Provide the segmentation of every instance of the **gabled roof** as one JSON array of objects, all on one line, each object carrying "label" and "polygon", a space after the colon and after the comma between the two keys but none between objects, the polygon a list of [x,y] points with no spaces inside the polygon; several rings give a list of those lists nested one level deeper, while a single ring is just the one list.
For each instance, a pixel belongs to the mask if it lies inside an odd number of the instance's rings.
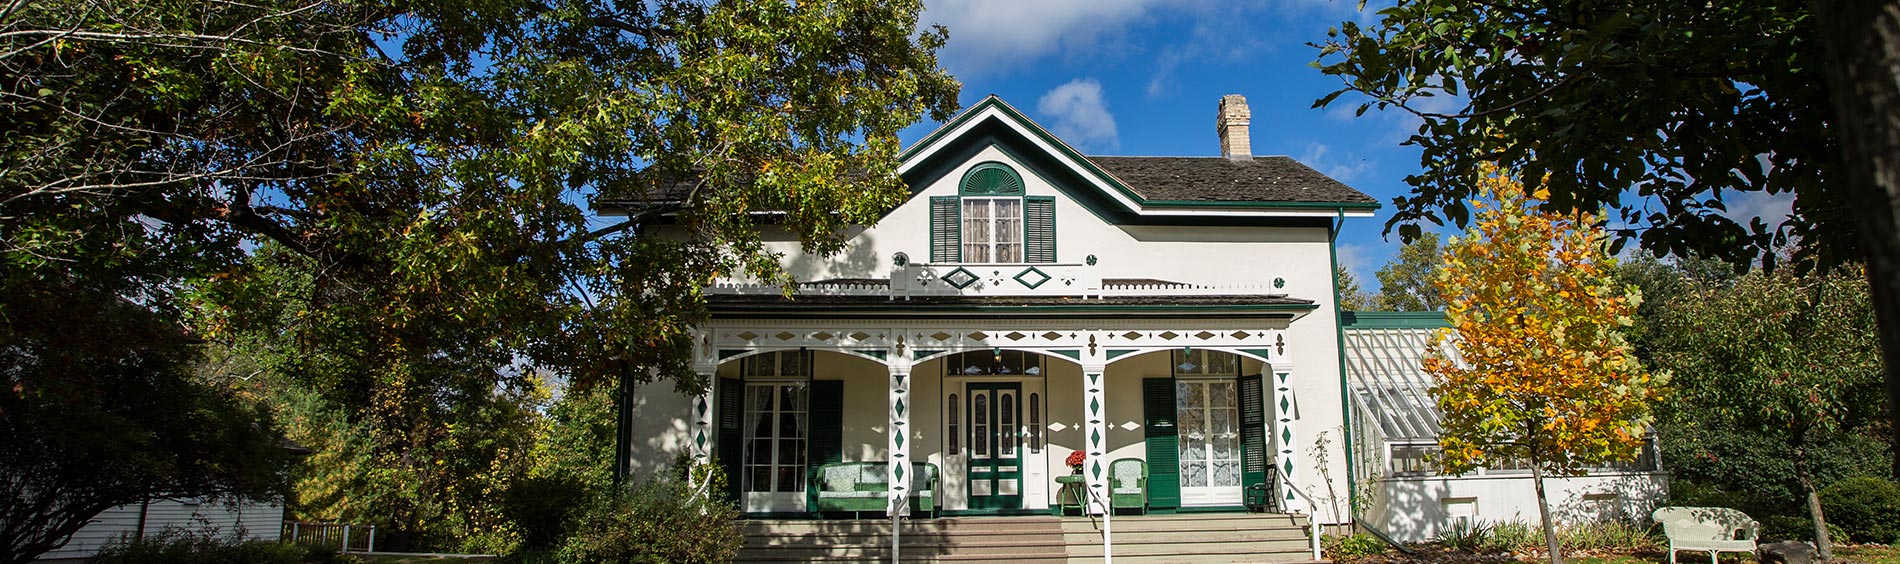
[{"label": "gabled roof", "polygon": [[1380,205],[1368,196],[1287,157],[1264,157],[1245,162],[1216,157],[1085,157],[993,94],[967,109],[905,151],[898,172],[918,187],[924,172],[951,165],[973,152],[972,145],[996,138],[1024,148],[1018,156],[1033,159],[1074,181],[1078,188],[1093,188],[1123,212],[1140,216],[1226,216],[1230,217],[1341,216],[1370,216]]}]

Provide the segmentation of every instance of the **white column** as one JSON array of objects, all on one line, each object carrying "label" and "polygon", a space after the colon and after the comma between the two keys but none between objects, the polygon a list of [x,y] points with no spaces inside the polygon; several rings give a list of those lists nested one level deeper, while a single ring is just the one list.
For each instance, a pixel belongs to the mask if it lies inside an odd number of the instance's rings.
[{"label": "white column", "polygon": [[891,515],[908,515],[908,497],[912,469],[909,453],[911,438],[910,434],[909,417],[912,407],[909,393],[911,384],[910,372],[911,366],[906,358],[894,357],[887,364],[889,375],[889,411],[888,444],[889,460],[888,469],[890,486],[888,500]]},{"label": "white column", "polygon": [[1108,499],[1108,480],[1110,468],[1105,458],[1108,451],[1106,441],[1108,437],[1106,412],[1107,404],[1105,397],[1105,365],[1084,365],[1083,370],[1083,403],[1085,420],[1084,429],[1085,450],[1087,459],[1083,471],[1090,494],[1086,502],[1090,513],[1101,513],[1109,509],[1101,504]]},{"label": "white column", "polygon": [[[696,465],[704,465],[710,463],[716,437],[714,426],[714,412],[717,408],[717,382],[716,365],[695,365],[695,371],[701,379],[707,383],[706,392],[694,398],[691,410],[690,451]],[[694,483],[693,489],[702,494],[718,495],[718,492],[704,492],[705,483]],[[738,480],[739,476],[728,476],[727,480]]]},{"label": "white column", "polygon": [[887,362],[889,377],[888,476],[888,514],[892,519],[891,550],[891,560],[893,564],[899,562],[901,527],[901,516],[909,514],[908,500],[912,474],[914,470],[910,462],[909,450],[911,439],[909,417],[912,407],[909,393],[911,385],[909,358],[901,354],[895,354]]},{"label": "white column", "polygon": [[1290,378],[1292,367],[1281,364],[1272,365],[1270,384],[1274,418],[1273,436],[1276,447],[1276,470],[1279,474],[1278,491],[1280,506],[1284,512],[1310,513],[1304,500],[1293,492],[1293,488],[1306,485],[1305,476],[1295,474],[1295,462],[1298,446],[1295,440],[1295,410],[1296,404]]}]

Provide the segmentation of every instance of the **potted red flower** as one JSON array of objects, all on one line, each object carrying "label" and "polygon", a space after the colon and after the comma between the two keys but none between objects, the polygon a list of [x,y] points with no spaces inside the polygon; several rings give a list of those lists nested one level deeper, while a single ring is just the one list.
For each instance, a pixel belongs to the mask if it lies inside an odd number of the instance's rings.
[{"label": "potted red flower", "polygon": [[1085,453],[1082,451],[1072,451],[1065,461],[1068,466],[1072,468],[1073,473],[1079,475],[1082,473],[1082,469],[1085,459]]}]

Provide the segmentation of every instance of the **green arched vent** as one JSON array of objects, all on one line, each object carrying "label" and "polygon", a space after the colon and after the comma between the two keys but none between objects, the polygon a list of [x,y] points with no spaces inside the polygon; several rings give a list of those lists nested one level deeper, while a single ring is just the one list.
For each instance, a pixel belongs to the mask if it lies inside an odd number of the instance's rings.
[{"label": "green arched vent", "polygon": [[1007,165],[996,162],[985,162],[974,167],[964,175],[960,187],[960,193],[964,196],[1020,196],[1024,194],[1023,182],[1019,174]]}]

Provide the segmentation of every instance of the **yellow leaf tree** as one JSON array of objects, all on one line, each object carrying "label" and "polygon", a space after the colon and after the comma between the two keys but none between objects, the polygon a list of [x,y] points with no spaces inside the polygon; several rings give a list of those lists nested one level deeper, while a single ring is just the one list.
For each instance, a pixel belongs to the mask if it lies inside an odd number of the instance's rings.
[{"label": "yellow leaf tree", "polygon": [[1434,283],[1446,301],[1450,325],[1423,365],[1436,381],[1432,391],[1444,416],[1440,463],[1446,472],[1460,473],[1501,463],[1530,464],[1551,563],[1562,562],[1544,488],[1545,475],[1577,475],[1590,465],[1635,458],[1642,446],[1656,383],[1635,360],[1623,334],[1640,299],[1634,290],[1616,287],[1610,275],[1614,262],[1596,215],[1577,212],[1561,214],[1538,210],[1539,200],[1508,173],[1487,166],[1480,181],[1476,221],[1464,235],[1449,242]]}]

